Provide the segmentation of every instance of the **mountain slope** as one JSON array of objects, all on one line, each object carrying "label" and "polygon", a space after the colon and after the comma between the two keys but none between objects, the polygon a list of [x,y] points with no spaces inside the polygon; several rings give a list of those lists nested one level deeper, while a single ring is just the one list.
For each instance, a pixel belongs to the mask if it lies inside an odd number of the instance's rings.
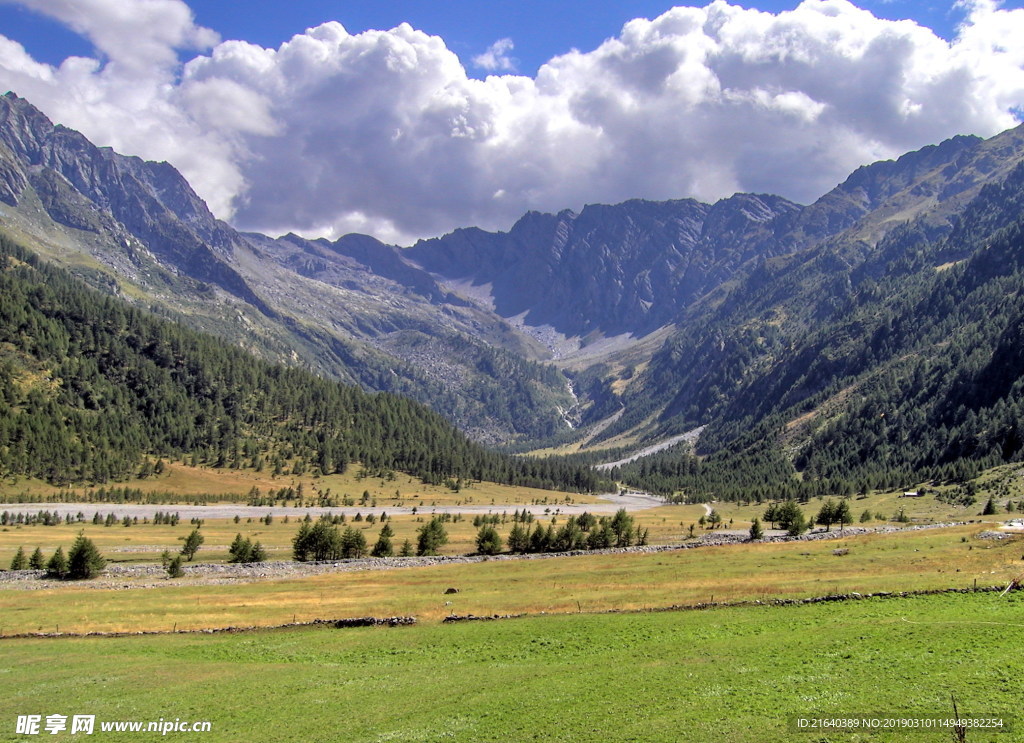
[{"label": "mountain slope", "polygon": [[399,468],[433,483],[460,478],[569,489],[595,489],[603,484],[593,472],[559,462],[518,459],[489,451],[471,442],[437,414],[412,401],[392,395],[371,394],[294,369],[268,364],[212,338],[155,317],[88,289],[61,270],[40,262],[35,256],[0,237],[0,399],[0,476],[21,475],[39,477],[58,485],[124,478],[139,470],[143,457],[191,458],[218,467],[268,466],[279,472],[341,472],[354,461],[376,474]]},{"label": "mountain slope", "polygon": [[[399,250],[364,236],[348,236],[334,242],[240,234],[215,218],[178,173],[167,164],[146,162],[94,146],[78,133],[52,123],[25,100],[11,94],[0,97],[0,230],[74,271],[95,286],[219,336],[274,361],[302,365],[324,375],[371,389],[403,393],[429,404],[483,441],[545,436],[566,426],[563,413],[574,401],[564,377],[531,361],[538,349],[499,318],[441,290],[429,275],[403,262]],[[424,339],[437,339],[444,364],[423,353]]]},{"label": "mountain slope", "polygon": [[[623,469],[623,477],[668,492],[682,489],[693,496],[740,497],[852,492],[877,487],[900,487],[931,479],[961,481],[983,468],[1024,458],[1024,366],[1020,351],[1024,327],[1024,164],[1018,164],[1003,181],[982,187],[939,238],[917,222],[892,232],[878,243],[862,263],[833,278],[846,288],[831,314],[803,330],[777,322],[771,340],[758,344],[734,337],[719,351],[717,400],[700,383],[692,382],[685,401],[677,390],[665,412],[674,412],[681,426],[693,415],[707,415],[710,423],[699,444],[701,462],[679,452]],[[807,292],[790,297],[789,306],[814,303],[815,299]],[[763,326],[750,331],[766,339]],[[725,321],[722,328],[734,328],[734,319]]]},{"label": "mountain slope", "polygon": [[[986,189],[994,189],[1024,161],[1024,129],[1016,128],[987,141],[961,137],[890,162],[865,167],[820,200],[797,214],[785,239],[797,251],[759,262],[748,274],[705,295],[681,313],[676,324],[679,329],[654,356],[644,374],[622,396],[628,412],[603,435],[612,436],[646,422],[652,435],[678,433],[712,421],[746,387],[771,376],[777,379],[776,364],[791,359],[794,371],[823,363],[811,350],[802,352],[808,337],[855,312],[860,304],[882,300],[886,291],[878,285],[887,278],[900,277],[888,290],[902,296],[905,277],[933,274],[937,267],[969,256],[985,241],[980,236],[1006,225],[1013,217],[1012,198],[1003,190],[997,198],[981,197]],[[814,223],[847,224],[846,229],[807,245],[804,224],[815,212]],[[819,383],[814,375],[798,374],[788,395],[792,398],[817,391]],[[990,202],[984,217],[970,216],[980,200]],[[853,200],[860,202],[853,219],[848,207]],[[1002,200],[1007,204],[999,214],[990,211]],[[839,203],[837,217],[822,218]],[[855,335],[855,344],[869,340]]]},{"label": "mountain slope", "polygon": [[[869,480],[886,468],[848,461],[833,468],[813,452],[820,425],[854,411],[854,391],[868,388],[909,357],[921,356],[925,335],[935,331],[926,307],[943,308],[939,285],[983,257],[1020,214],[1019,166],[1024,160],[1024,128],[985,140],[964,136],[862,168],[808,207],[768,195],[739,194],[711,205],[689,200],[586,206],[579,213],[527,214],[507,232],[490,233],[471,227],[403,249],[357,234],[329,240],[242,234],[217,221],[173,169],[95,148],[78,134],[53,125],[21,98],[0,97],[0,230],[68,268],[97,288],[212,333],[263,356],[371,389],[401,393],[426,403],[481,441],[534,445],[584,441],[590,446],[637,446],[707,425],[700,445],[706,454],[751,448],[776,473],[858,471]],[[1000,309],[962,288],[955,288],[1004,323],[987,330],[985,345],[996,361],[986,383],[1010,396],[1013,323]],[[892,471],[931,466],[905,457]],[[932,458],[935,467],[966,458]],[[941,330],[952,338],[959,332],[955,323]]]}]

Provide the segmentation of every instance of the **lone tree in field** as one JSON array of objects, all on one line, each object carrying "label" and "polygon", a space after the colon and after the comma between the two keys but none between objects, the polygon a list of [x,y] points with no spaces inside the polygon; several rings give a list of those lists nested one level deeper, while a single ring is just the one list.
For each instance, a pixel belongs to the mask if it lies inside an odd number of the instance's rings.
[{"label": "lone tree in field", "polygon": [[755,517],[750,528],[749,535],[751,541],[756,541],[762,539],[764,535],[764,531],[760,519]]},{"label": "lone tree in field", "polygon": [[982,515],[994,515],[998,512],[992,497],[990,497],[987,502],[981,514]]},{"label": "lone tree in field", "polygon": [[182,548],[181,553],[188,561],[192,561],[195,555],[205,540],[204,536],[200,532],[197,527],[186,537]]},{"label": "lone tree in field", "polygon": [[98,576],[106,566],[106,562],[92,541],[84,536],[84,534],[79,534],[69,551],[68,562],[67,578],[75,580],[88,579]]}]

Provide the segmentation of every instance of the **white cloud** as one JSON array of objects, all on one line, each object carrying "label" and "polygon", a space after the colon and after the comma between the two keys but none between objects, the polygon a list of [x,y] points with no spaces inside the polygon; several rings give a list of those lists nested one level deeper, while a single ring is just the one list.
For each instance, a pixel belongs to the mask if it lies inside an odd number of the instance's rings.
[{"label": "white cloud", "polygon": [[516,72],[517,62],[508,55],[514,48],[514,44],[511,38],[503,38],[494,42],[484,53],[473,58],[473,63],[476,67],[493,72]]},{"label": "white cloud", "polygon": [[[58,67],[36,63],[15,43],[0,38],[0,82],[103,145],[178,165],[215,210],[242,228],[333,235],[356,229],[401,242],[468,224],[503,228],[528,209],[551,210],[636,197],[717,199],[738,190],[775,192],[802,201],[814,199],[862,163],[899,154],[959,133],[990,135],[1015,124],[1011,109],[1024,105],[1024,11],[1005,11],[990,0],[974,0],[958,37],[951,44],[912,22],[883,21],[843,0],[806,0],[793,11],[770,15],[716,1],[703,8],[678,7],[652,20],[636,19],[592,52],[575,51],[548,61],[534,78],[505,74],[474,80],[444,42],[403,24],[392,30],[350,34],[337,22],[310,29],[274,50],[227,40],[179,67],[178,52],[214,44],[212,32],[195,26],[187,6],[178,0],[88,0],[88,4],[66,0],[25,0],[24,4],[55,16],[93,40],[104,61],[71,58]],[[500,72],[512,45],[501,40],[473,63]]]}]

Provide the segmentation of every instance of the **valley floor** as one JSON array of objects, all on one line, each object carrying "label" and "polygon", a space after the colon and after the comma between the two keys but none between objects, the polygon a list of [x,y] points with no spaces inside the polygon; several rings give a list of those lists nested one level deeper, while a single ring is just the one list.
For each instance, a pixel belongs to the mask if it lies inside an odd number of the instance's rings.
[{"label": "valley floor", "polygon": [[[960,715],[1002,726],[968,731],[971,743],[1019,740],[1024,593],[953,594],[779,607],[749,607],[696,611],[535,617],[501,621],[364,629],[301,628],[229,635],[171,635],[123,638],[4,640],[0,664],[0,689],[5,709],[0,741],[26,740],[14,732],[18,715],[94,715],[97,727],[111,721],[202,721],[210,723],[209,733],[167,735],[167,740],[310,742],[343,740],[358,742],[616,741],[761,743],[765,741],[893,742],[951,740],[951,729],[861,732],[800,731],[798,718],[949,720],[954,696]],[[102,733],[102,741],[139,740],[139,733]]]}]

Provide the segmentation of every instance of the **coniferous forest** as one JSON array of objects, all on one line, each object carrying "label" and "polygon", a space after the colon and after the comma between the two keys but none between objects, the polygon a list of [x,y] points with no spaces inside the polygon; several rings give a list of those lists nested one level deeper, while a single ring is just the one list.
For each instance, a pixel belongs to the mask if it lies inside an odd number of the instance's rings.
[{"label": "coniferous forest", "polygon": [[717,417],[704,433],[696,453],[678,448],[630,464],[611,474],[664,495],[682,493],[689,499],[785,498],[906,487],[922,481],[964,482],[986,468],[1020,460],[1024,452],[1024,222],[1019,217],[1024,197],[1024,168],[1018,167],[1004,183],[985,187],[945,234],[936,237],[918,223],[893,232],[854,270],[800,276],[810,288],[794,295],[784,309],[793,316],[815,316],[816,324],[794,325],[790,333],[748,333],[754,340],[745,345],[736,333],[729,340],[735,346],[710,372],[720,377],[711,387],[721,398],[707,403]]},{"label": "coniferous forest", "polygon": [[135,475],[150,457],[174,459],[220,467],[252,467],[280,473],[338,473],[357,461],[370,472],[402,470],[430,482],[485,480],[517,485],[587,492],[609,486],[587,467],[557,461],[510,457],[473,443],[439,415],[414,402],[386,393],[375,394],[322,379],[305,370],[268,364],[218,340],[155,317],[118,299],[102,295],[5,238],[0,243],[0,475],[37,477],[56,485],[111,482]]}]

